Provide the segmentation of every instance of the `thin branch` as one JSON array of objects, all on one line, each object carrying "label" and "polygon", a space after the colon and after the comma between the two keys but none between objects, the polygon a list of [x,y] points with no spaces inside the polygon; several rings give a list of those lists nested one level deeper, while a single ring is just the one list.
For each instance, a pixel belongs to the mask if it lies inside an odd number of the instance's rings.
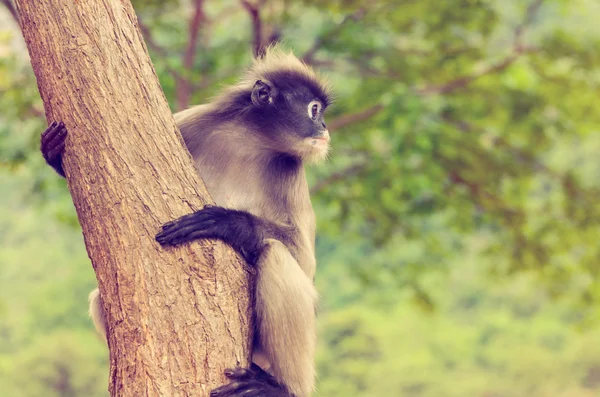
[{"label": "thin branch", "polygon": [[377,104],[362,110],[356,113],[345,114],[334,119],[328,123],[328,126],[332,131],[358,122],[364,121],[374,116],[384,109],[384,106],[381,104]]},{"label": "thin branch", "polygon": [[[161,67],[164,67],[167,72],[179,83],[185,81],[185,84],[189,86],[191,91],[205,89],[213,83],[212,79],[205,78],[198,84],[193,84],[176,69],[168,64],[168,59],[170,56],[169,52],[155,41],[152,36],[151,30],[141,19],[138,14],[138,25],[143,36],[146,44],[150,49],[160,55],[164,59],[160,63]],[[159,65],[156,62],[155,65]]]},{"label": "thin branch", "polygon": [[161,46],[154,40],[150,29],[142,20],[139,15],[137,15],[138,21],[138,26],[144,38],[144,40],[148,47],[160,55],[166,57],[168,54],[167,50]]},{"label": "thin branch", "polygon": [[[559,183],[560,183],[572,198],[577,198],[592,203],[598,195],[597,193],[578,186],[573,185],[569,172],[562,174],[553,170],[530,154],[523,150],[512,145],[501,137],[496,137],[493,142],[494,146],[511,154],[515,160],[524,165],[529,167],[538,172],[543,173]],[[480,188],[478,184],[468,181],[459,174],[454,171],[449,173],[449,178],[451,182],[467,186],[473,198],[484,196],[500,205],[505,215],[522,215],[516,210],[510,207],[499,198],[487,191]],[[465,133],[472,133],[476,128],[467,121],[454,119],[448,115],[442,115],[442,119],[459,130]]]},{"label": "thin branch", "polygon": [[[183,57],[183,65],[185,73],[186,74],[192,70],[196,56],[200,27],[206,18],[203,7],[204,0],[194,0],[194,13],[189,25],[188,45]],[[178,109],[184,109],[188,106],[192,88],[189,79],[181,77],[176,78],[176,97]]]},{"label": "thin branch", "polygon": [[498,63],[490,66],[477,73],[457,78],[439,86],[433,86],[417,89],[416,92],[419,95],[445,94],[468,85],[483,76],[499,72],[505,69],[518,59],[521,54],[520,52],[513,52],[504,59]]},{"label": "thin branch", "polygon": [[246,0],[241,0],[241,4],[246,10],[251,18],[253,34],[253,52],[254,56],[258,58],[264,53],[263,38],[263,25],[260,13],[260,9],[264,4],[266,0],[260,0],[254,5]]},{"label": "thin branch", "polygon": [[449,180],[454,185],[461,185],[467,188],[472,199],[475,205],[480,206],[485,210],[485,205],[484,198],[488,200],[498,207],[507,219],[516,215],[522,215],[520,211],[508,205],[504,200],[485,189],[479,184],[465,179],[458,171],[454,170],[448,173]]},{"label": "thin branch", "polygon": [[531,23],[535,17],[544,0],[535,0],[530,3],[527,9],[524,20],[517,26],[515,30],[514,43],[514,47],[518,49],[522,47],[522,40],[526,29]]},{"label": "thin branch", "polygon": [[240,11],[240,7],[236,4],[232,4],[228,6],[227,6],[211,17],[210,21],[211,25],[213,23],[219,23],[224,21],[225,19],[234,15],[238,12]]},{"label": "thin branch", "polygon": [[15,7],[12,3],[11,0],[0,0],[5,6],[11,14],[13,18],[17,23],[20,27],[20,21],[18,13]]},{"label": "thin branch", "polygon": [[347,178],[355,175],[361,172],[365,167],[367,163],[358,163],[350,166],[337,172],[332,173],[326,178],[322,179],[310,188],[310,193],[313,194],[317,193],[321,191],[328,186],[334,183]]},{"label": "thin branch", "polygon": [[322,34],[316,38],[312,46],[301,58],[304,62],[308,64],[312,64],[316,53],[325,43],[326,39],[330,37],[335,36],[341,31],[345,24],[352,20],[353,21],[357,21],[361,19],[366,15],[366,11],[363,7],[354,12],[345,16],[340,23],[337,24],[332,28]]},{"label": "thin branch", "polygon": [[[537,171],[543,172],[554,178],[562,179],[563,177],[536,159],[531,155],[523,150],[513,146],[501,137],[494,137],[493,142],[494,146],[502,148],[511,153],[514,158],[521,163],[530,165]],[[460,131],[468,134],[473,132],[476,128],[467,121],[455,119],[446,114],[441,116],[442,120],[453,126]]]},{"label": "thin branch", "polygon": [[505,69],[517,60],[522,54],[533,52],[534,48],[528,48],[523,45],[523,37],[527,28],[532,21],[544,0],[535,0],[528,6],[524,20],[515,29],[512,47],[510,52],[504,59],[497,63],[486,68],[479,72],[469,75],[457,78],[439,86],[424,87],[416,90],[416,93],[420,95],[445,94],[468,85],[483,76],[499,72]]},{"label": "thin branch", "polygon": [[32,106],[32,107],[28,109],[26,113],[32,115],[33,117],[40,118],[45,118],[45,111],[36,106]]},{"label": "thin branch", "polygon": [[205,21],[206,17],[203,8],[203,0],[195,0],[195,5],[194,14],[190,22],[189,29],[189,39],[188,46],[185,53],[183,65],[188,70],[192,68],[193,66],[197,49],[199,34],[201,24]]}]

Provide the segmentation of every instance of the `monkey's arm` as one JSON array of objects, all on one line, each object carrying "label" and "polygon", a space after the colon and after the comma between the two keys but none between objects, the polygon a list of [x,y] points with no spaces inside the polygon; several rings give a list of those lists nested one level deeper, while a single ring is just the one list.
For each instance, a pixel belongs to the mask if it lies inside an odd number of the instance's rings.
[{"label": "monkey's arm", "polygon": [[265,246],[265,239],[274,239],[282,242],[287,245],[291,242],[290,236],[294,231],[293,226],[281,225],[267,221],[245,211],[229,209],[217,206],[208,205],[202,209],[165,224],[157,235],[156,240],[162,245],[176,245],[202,238],[212,238],[219,239],[230,245],[243,256],[250,265],[255,265]]},{"label": "monkey's arm", "polygon": [[65,142],[67,134],[67,131],[63,123],[54,121],[41,135],[41,151],[45,160],[60,176],[65,177],[65,174],[62,165],[62,154],[64,150]]}]

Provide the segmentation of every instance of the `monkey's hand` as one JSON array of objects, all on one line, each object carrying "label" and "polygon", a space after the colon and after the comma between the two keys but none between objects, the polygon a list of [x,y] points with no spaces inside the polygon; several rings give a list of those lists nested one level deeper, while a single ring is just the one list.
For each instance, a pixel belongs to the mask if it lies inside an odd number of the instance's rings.
[{"label": "monkey's hand", "polygon": [[54,121],[41,135],[41,151],[45,160],[57,173],[63,177],[66,177],[62,166],[62,154],[64,150],[65,142],[67,135],[67,131],[63,123]]},{"label": "monkey's hand", "polygon": [[172,246],[202,238],[210,238],[219,239],[230,245],[243,256],[250,265],[255,265],[264,246],[263,237],[257,227],[258,219],[248,212],[228,209],[222,207],[207,205],[203,209],[163,225],[161,231],[157,234],[156,239],[162,246]]},{"label": "monkey's hand", "polygon": [[295,397],[285,387],[278,383],[274,377],[266,372],[253,363],[250,369],[239,368],[226,370],[225,375],[232,381],[228,384],[220,387],[211,391],[210,397]]}]

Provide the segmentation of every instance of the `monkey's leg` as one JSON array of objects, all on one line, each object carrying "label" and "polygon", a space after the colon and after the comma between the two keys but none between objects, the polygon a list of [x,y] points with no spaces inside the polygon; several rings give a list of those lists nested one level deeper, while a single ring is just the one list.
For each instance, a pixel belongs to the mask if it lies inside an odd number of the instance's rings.
[{"label": "monkey's leg", "polygon": [[41,151],[46,161],[57,173],[63,177],[66,177],[62,166],[62,154],[64,150],[65,142],[67,135],[67,131],[63,123],[54,121],[41,135]]},{"label": "monkey's leg", "polygon": [[228,384],[220,387],[211,391],[211,397],[294,397],[287,389],[277,382],[275,378],[253,363],[250,369],[239,368],[226,370],[225,375],[232,381]]},{"label": "monkey's leg", "polygon": [[260,346],[270,363],[270,371],[280,383],[283,383],[296,397],[308,397],[313,392],[315,376],[314,359],[316,340],[315,307],[318,296],[311,279],[307,277],[285,245],[279,241],[270,239],[265,241],[266,247],[259,258],[256,284],[256,319]]},{"label": "monkey's leg", "polygon": [[251,370],[245,369],[228,370],[226,374],[231,382],[212,391],[211,397],[309,397],[314,388],[314,354],[316,341],[315,330],[315,308],[317,294],[311,282],[302,271],[284,244],[276,240],[268,239],[258,263],[258,269],[256,293],[256,318],[260,348],[267,357],[273,377],[253,365]]}]

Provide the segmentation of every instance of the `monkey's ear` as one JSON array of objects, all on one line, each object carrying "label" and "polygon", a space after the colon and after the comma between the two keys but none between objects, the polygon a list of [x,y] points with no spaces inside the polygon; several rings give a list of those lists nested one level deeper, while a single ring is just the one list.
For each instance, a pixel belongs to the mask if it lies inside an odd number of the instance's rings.
[{"label": "monkey's ear", "polygon": [[254,105],[258,107],[263,107],[273,103],[276,96],[277,91],[275,87],[268,83],[261,80],[257,80],[253,87],[251,95],[251,99]]}]

